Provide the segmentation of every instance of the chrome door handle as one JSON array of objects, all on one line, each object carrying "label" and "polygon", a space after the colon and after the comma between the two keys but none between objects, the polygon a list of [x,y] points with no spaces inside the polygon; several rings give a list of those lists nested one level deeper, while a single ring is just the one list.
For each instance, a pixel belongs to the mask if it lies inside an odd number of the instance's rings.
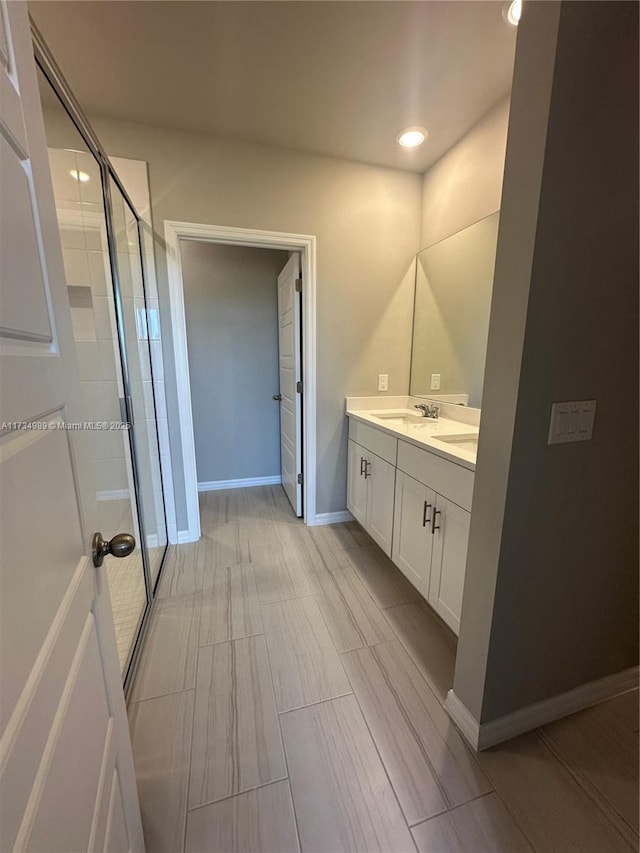
[{"label": "chrome door handle", "polygon": [[280,394],[276,394],[271,398],[275,401],[281,401],[282,399],[282,395]]},{"label": "chrome door handle", "polygon": [[427,510],[431,508],[432,505],[426,501],[424,501],[423,518],[422,522],[422,526],[425,527],[431,522],[431,518],[427,518]]},{"label": "chrome door handle", "polygon": [[100,532],[96,532],[93,537],[92,544],[92,553],[93,563],[96,568],[101,567],[105,556],[109,554],[115,557],[122,558],[130,555],[133,551],[136,545],[134,537],[131,534],[125,533],[116,534],[111,540],[105,540]]}]

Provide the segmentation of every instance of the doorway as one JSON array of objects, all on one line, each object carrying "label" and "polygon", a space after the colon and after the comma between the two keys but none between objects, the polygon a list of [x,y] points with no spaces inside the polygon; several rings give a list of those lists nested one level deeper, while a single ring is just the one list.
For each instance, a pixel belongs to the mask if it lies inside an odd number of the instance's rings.
[{"label": "doorway", "polygon": [[295,382],[300,378],[300,329],[294,320],[300,309],[290,297],[292,270],[299,270],[299,254],[278,250],[190,240],[179,243],[183,281],[198,492],[203,493],[236,488],[282,484],[298,517],[303,512],[296,490],[296,474],[302,471],[301,454],[296,453],[300,418],[295,406],[300,404]]},{"label": "doorway", "polygon": [[[186,241],[206,242],[229,247],[246,247],[278,250],[299,260],[299,271],[291,275],[291,268],[286,273],[287,283],[279,287],[281,299],[293,292],[298,306],[298,334],[294,330],[292,338],[296,343],[279,366],[279,388],[275,387],[272,396],[283,395],[283,401],[279,401],[281,421],[290,420],[291,400],[297,407],[296,421],[300,439],[293,452],[298,454],[297,462],[288,464],[285,478],[295,469],[295,494],[289,489],[289,496],[295,513],[302,515],[306,524],[315,524],[315,416],[316,396],[315,373],[315,240],[314,236],[248,230],[166,221],[165,227],[171,314],[176,372],[186,504],[187,530],[179,531],[179,542],[196,541],[200,535],[197,462],[185,301],[184,275],[181,244]],[[244,401],[236,394],[236,403],[242,406],[243,417],[248,420],[252,417],[250,401]],[[288,326],[285,302],[281,302],[280,327]],[[298,357],[298,373],[290,367]],[[295,397],[290,389],[292,376],[295,386]],[[288,398],[287,407],[283,407],[285,393]],[[279,343],[279,352],[285,352]]]}]

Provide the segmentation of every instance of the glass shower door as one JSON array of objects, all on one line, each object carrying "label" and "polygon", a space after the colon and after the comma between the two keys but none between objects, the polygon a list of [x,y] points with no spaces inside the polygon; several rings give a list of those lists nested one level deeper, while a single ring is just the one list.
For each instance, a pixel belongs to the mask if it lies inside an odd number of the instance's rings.
[{"label": "glass shower door", "polygon": [[118,276],[129,392],[129,412],[133,422],[133,438],[135,445],[135,473],[137,480],[138,507],[145,536],[143,546],[147,552],[151,588],[156,584],[167,542],[167,529],[165,517],[155,401],[155,390],[150,348],[151,342],[159,338],[157,311],[149,310],[146,294],[141,254],[141,244],[137,218],[116,183],[110,177],[109,182],[115,251]]},{"label": "glass shower door", "polygon": [[113,612],[119,660],[123,676],[128,670],[135,644],[147,607],[147,600],[141,530],[137,509],[133,458],[131,452],[129,430],[123,428],[120,400],[125,396],[108,244],[101,167],[43,75],[38,73],[49,151],[49,158],[63,257],[80,381],[80,422],[86,425],[81,437],[85,444],[87,465],[90,469],[91,490],[95,492],[97,517],[87,520],[90,532],[98,529],[107,540],[122,532],[132,533],[137,546],[129,556],[121,559],[106,557],[105,566]]}]

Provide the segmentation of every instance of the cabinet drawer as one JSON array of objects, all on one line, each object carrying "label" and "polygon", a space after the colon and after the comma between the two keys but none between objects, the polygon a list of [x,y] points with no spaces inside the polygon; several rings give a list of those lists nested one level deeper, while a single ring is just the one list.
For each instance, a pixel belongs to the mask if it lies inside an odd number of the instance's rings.
[{"label": "cabinet drawer", "polygon": [[427,450],[423,450],[401,440],[398,441],[397,462],[398,469],[433,489],[440,494],[467,511],[471,510],[474,476],[474,472],[447,460]]},{"label": "cabinet drawer", "polygon": [[388,434],[360,422],[352,418],[349,418],[349,439],[355,442],[395,466],[396,460],[398,440]]}]

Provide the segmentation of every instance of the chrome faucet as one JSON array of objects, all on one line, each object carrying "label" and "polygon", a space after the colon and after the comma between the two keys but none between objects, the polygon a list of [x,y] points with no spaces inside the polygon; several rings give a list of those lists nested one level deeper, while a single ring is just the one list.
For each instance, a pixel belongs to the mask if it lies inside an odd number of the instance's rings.
[{"label": "chrome faucet", "polygon": [[422,411],[425,418],[437,419],[439,415],[439,407],[435,405],[425,404],[417,404],[413,407]]}]

